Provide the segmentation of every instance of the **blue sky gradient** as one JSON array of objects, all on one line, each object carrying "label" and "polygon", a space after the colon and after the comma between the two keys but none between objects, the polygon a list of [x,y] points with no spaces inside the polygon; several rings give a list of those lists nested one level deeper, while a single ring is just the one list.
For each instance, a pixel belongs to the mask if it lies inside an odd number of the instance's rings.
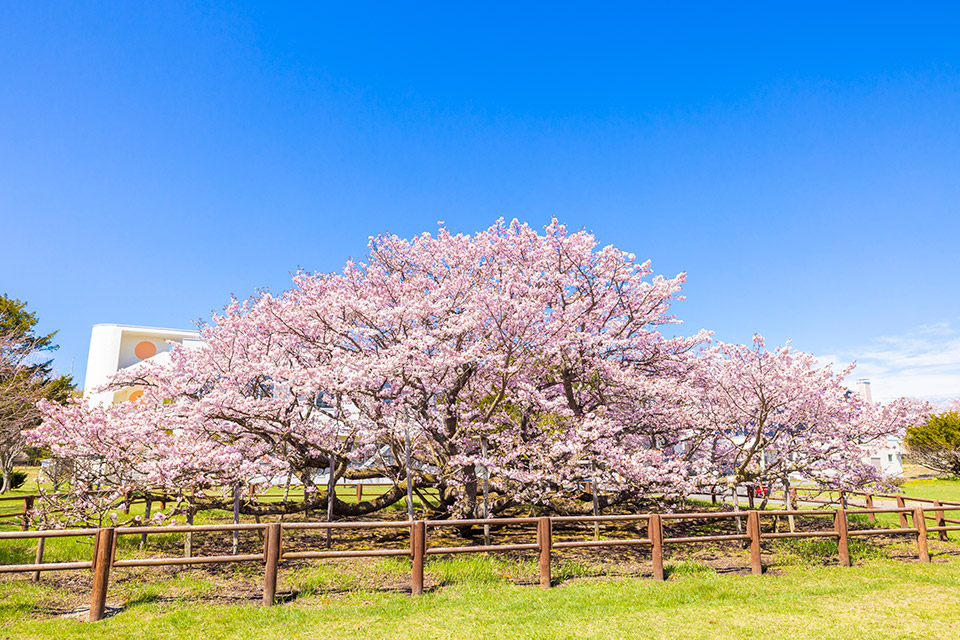
[{"label": "blue sky gradient", "polygon": [[544,226],[552,216],[652,262],[658,274],[688,273],[687,300],[675,307],[686,332],[708,327],[722,340],[745,342],[756,332],[841,363],[858,358],[877,395],[960,395],[960,209],[960,44],[957,5],[834,4],[665,6],[556,4],[518,8],[510,4],[346,4],[337,7],[172,3],[156,4],[7,2],[0,9],[0,291],[28,301],[46,330],[59,330],[58,368],[82,380],[91,325],[106,322],[182,327],[260,286],[282,291],[297,267],[328,272],[364,254],[368,236],[387,231],[406,236],[436,229],[438,219],[455,231],[474,232],[505,216]]}]

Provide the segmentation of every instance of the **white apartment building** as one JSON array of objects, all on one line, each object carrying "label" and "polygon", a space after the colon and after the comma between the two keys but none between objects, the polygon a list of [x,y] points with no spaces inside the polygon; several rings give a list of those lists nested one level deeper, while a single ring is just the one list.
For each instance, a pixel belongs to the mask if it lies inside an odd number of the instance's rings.
[{"label": "white apartment building", "polygon": [[[902,476],[903,474],[900,442],[899,438],[888,435],[886,445],[863,459],[887,476]],[[869,378],[859,378],[856,383],[858,395],[867,403],[872,403],[872,393]]]},{"label": "white apartment building", "polygon": [[187,346],[194,346],[202,344],[199,331],[160,328],[113,324],[98,324],[93,326],[87,363],[84,386],[84,398],[90,402],[100,404],[121,402],[134,397],[140,391],[134,387],[112,392],[96,392],[97,388],[105,384],[111,376],[120,370],[150,359],[164,356],[169,350],[171,342]]}]

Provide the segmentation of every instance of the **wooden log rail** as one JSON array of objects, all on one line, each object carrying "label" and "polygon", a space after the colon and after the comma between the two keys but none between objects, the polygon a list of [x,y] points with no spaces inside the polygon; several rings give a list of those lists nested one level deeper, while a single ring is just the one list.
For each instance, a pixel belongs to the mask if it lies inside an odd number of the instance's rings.
[{"label": "wooden log rail", "polygon": [[[279,560],[327,558],[376,557],[409,556],[413,553],[409,549],[384,549],[350,550],[308,551],[282,551],[282,544],[279,549]],[[280,535],[285,531],[359,529],[411,529],[411,523],[407,521],[401,522],[383,521],[379,522],[334,522],[312,523],[282,523]]]},{"label": "wooden log rail", "polygon": [[[89,621],[96,621],[104,616],[110,570],[114,568],[257,562],[264,564],[263,604],[270,607],[275,603],[278,569],[281,562],[302,559],[406,556],[411,558],[411,594],[416,595],[423,593],[425,556],[432,555],[518,551],[538,551],[541,588],[550,588],[552,551],[559,549],[633,545],[650,547],[653,579],[664,580],[663,545],[729,541],[749,542],[751,573],[762,574],[761,541],[788,538],[834,538],[838,540],[839,565],[850,566],[849,538],[880,535],[907,534],[916,536],[919,560],[930,562],[926,539],[931,532],[960,531],[960,526],[943,524],[945,511],[960,511],[960,504],[932,501],[929,506],[823,510],[735,511],[731,512],[517,518],[500,518],[465,520],[244,524],[141,527],[0,532],[0,540],[38,539],[37,561],[32,564],[0,565],[0,573],[78,570],[94,570]],[[241,531],[259,531],[264,537],[262,553],[233,555],[116,559],[116,543],[119,536],[149,533],[184,533],[211,532],[232,533]],[[409,548],[313,551],[283,551],[284,532],[336,529],[387,529],[406,530],[409,534]],[[528,543],[434,547],[428,546],[427,535],[429,528],[462,527],[484,525],[500,529],[508,527],[535,528],[535,540]],[[646,537],[593,540],[554,540],[554,525],[640,522],[646,525]],[[92,558],[88,561],[46,563],[42,562],[42,545],[47,538],[94,537]],[[745,534],[665,537],[665,530],[679,521],[725,520],[746,519]],[[764,518],[781,516],[833,517],[833,525],[830,529],[800,532],[763,532],[761,522]],[[912,519],[912,526],[854,530],[848,529],[848,516],[852,513],[878,514],[889,513]],[[926,526],[927,519],[938,521],[935,526]]]},{"label": "wooden log rail", "polygon": [[[208,556],[195,556],[191,553],[184,557],[140,558],[125,560],[114,560],[111,566],[118,567],[170,566],[200,564],[228,563],[256,561],[260,560],[263,556],[259,554]],[[115,529],[115,536],[130,535],[135,535],[139,536],[154,533],[185,533],[188,537],[199,532],[217,532],[266,531],[268,524],[233,524],[227,525],[156,526],[148,527],[124,527]]]},{"label": "wooden log rail", "polygon": [[27,572],[33,572],[35,581],[39,579],[39,572],[46,571],[79,570],[92,568],[92,561],[72,562],[43,563],[43,550],[46,538],[61,537],[95,537],[99,535],[100,529],[72,529],[66,530],[27,531],[13,532],[0,532],[0,540],[9,540],[38,539],[36,558],[34,564],[0,565],[0,573]]},{"label": "wooden log rail", "polygon": [[803,487],[795,487],[790,491],[795,491],[798,495],[802,492],[810,495],[819,496],[825,493],[837,493],[837,498],[827,498],[799,497],[805,502],[832,504],[838,504],[842,498],[850,496],[859,496],[865,498],[865,508],[870,508],[872,500],[876,498],[899,501],[949,505],[960,506],[960,501],[953,501],[933,499],[898,494],[876,493],[852,490],[846,491],[834,491]]},{"label": "wooden log rail", "polygon": [[[808,497],[800,497],[805,502],[810,502],[822,504],[837,504],[842,502],[846,496],[861,496],[864,500],[864,507],[859,511],[868,514],[868,518],[871,523],[876,522],[876,511],[872,511],[875,498],[896,501],[899,508],[906,509],[908,502],[912,502],[931,505],[935,507],[960,506],[960,502],[956,501],[942,500],[903,495],[899,494],[875,493],[851,490],[853,491],[839,491],[836,499],[825,499]],[[960,519],[946,518],[944,512],[952,509],[945,508],[937,510],[934,516],[924,515],[928,519],[936,521],[936,526],[928,529],[930,531],[936,531],[941,542],[948,540],[947,531],[960,530],[943,528],[949,525],[960,525]],[[792,495],[796,498],[798,491],[811,493],[817,496],[822,495],[823,491],[817,488],[791,488]],[[907,511],[902,511],[899,516],[901,528],[907,528]]]},{"label": "wooden log rail", "polygon": [[[539,550],[540,542],[503,545],[481,545],[446,547],[430,547],[425,540],[424,554],[429,555],[440,555],[466,553],[479,553],[495,551],[514,551]],[[490,518],[488,519],[439,520],[431,520],[425,521],[425,528],[463,527],[468,526],[488,526],[535,525],[539,526],[540,518]]]},{"label": "wooden log rail", "polygon": [[25,495],[21,496],[0,496],[0,501],[23,501],[23,509],[18,512],[0,514],[0,518],[21,518],[21,531],[27,531],[30,523],[30,512],[34,509],[35,499],[40,496],[33,495]]}]

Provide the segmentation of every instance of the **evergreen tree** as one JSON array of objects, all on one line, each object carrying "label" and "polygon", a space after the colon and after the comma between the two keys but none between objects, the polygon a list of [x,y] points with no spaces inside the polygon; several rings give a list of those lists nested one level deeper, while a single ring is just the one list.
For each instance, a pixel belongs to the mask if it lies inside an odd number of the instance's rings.
[{"label": "evergreen tree", "polygon": [[960,476],[960,411],[952,410],[933,415],[925,423],[907,429],[904,441],[908,448],[913,461],[930,469],[955,476]]},{"label": "evergreen tree", "polygon": [[39,424],[41,418],[35,403],[42,399],[64,402],[73,388],[70,376],[55,376],[49,354],[58,348],[53,341],[56,332],[40,336],[34,331],[38,321],[35,314],[27,311],[25,302],[4,295],[0,295],[0,471],[2,475],[0,494],[10,490],[14,461],[24,450],[27,444],[22,432]]}]

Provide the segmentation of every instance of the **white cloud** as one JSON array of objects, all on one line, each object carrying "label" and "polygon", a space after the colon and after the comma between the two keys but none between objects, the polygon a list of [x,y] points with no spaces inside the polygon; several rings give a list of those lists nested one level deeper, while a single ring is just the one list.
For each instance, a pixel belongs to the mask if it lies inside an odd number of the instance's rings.
[{"label": "white cloud", "polygon": [[821,362],[833,364],[837,368],[855,360],[858,364],[848,383],[852,386],[857,378],[870,378],[874,401],[887,401],[902,396],[921,398],[935,402],[960,396],[960,329],[954,328],[951,323],[943,322],[935,324],[918,326],[900,336],[888,336],[875,339],[864,345],[817,357]]}]

